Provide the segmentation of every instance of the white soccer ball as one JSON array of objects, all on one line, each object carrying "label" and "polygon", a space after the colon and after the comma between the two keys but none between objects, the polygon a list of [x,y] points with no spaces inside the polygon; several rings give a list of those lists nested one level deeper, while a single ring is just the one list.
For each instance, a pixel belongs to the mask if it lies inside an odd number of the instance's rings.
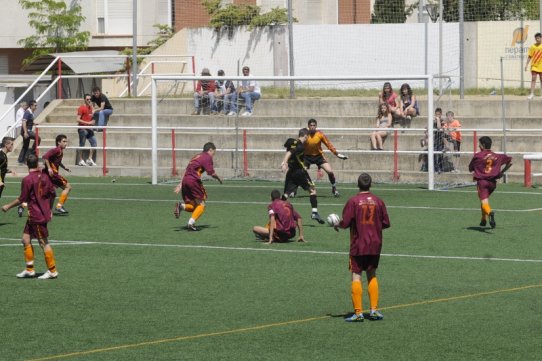
[{"label": "white soccer ball", "polygon": [[340,221],[340,217],[336,214],[330,214],[327,218],[327,222],[330,226],[334,227],[339,225]]}]

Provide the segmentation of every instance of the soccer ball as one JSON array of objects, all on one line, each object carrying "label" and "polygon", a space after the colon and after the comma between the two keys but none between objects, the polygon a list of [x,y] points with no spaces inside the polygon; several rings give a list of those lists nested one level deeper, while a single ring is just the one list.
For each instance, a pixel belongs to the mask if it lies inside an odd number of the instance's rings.
[{"label": "soccer ball", "polygon": [[340,217],[336,214],[330,214],[327,218],[327,222],[330,226],[334,227],[339,225],[340,221]]}]

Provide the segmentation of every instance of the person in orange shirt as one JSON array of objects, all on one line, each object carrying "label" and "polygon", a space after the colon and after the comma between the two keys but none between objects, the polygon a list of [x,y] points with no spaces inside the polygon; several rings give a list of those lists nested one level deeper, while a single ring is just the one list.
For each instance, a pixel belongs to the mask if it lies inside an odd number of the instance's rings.
[{"label": "person in orange shirt", "polygon": [[319,169],[323,169],[327,174],[332,187],[332,193],[335,197],[339,197],[341,193],[337,192],[335,176],[332,169],[327,160],[324,156],[322,148],[322,143],[324,143],[331,153],[332,153],[340,159],[345,160],[349,158],[342,154],[338,153],[333,145],[325,135],[324,133],[317,129],[317,121],[314,119],[309,119],[308,124],[309,135],[305,144],[304,159],[305,166],[308,170],[311,164],[316,164]]},{"label": "person in orange shirt", "polygon": [[[461,124],[458,120],[454,118],[454,112],[450,111],[446,113],[446,120],[443,127],[446,132],[445,137],[447,141],[453,144],[455,152],[461,152],[461,132],[457,129],[461,129]],[[453,155],[459,158],[459,153]]]},{"label": "person in orange shirt", "polygon": [[542,33],[535,33],[535,44],[531,45],[528,52],[528,58],[525,67],[525,71],[529,70],[528,69],[529,62],[531,62],[531,73],[532,77],[531,82],[531,90],[530,94],[527,99],[531,100],[534,96],[534,91],[536,83],[536,78],[539,77],[542,86]]}]

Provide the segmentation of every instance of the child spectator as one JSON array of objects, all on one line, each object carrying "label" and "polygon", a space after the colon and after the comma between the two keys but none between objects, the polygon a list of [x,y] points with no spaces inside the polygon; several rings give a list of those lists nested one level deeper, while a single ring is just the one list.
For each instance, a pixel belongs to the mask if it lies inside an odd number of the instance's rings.
[{"label": "child spectator", "polygon": [[376,128],[386,128],[386,130],[377,131],[373,131],[370,136],[371,142],[371,150],[383,150],[383,145],[390,131],[389,130],[392,124],[392,116],[389,105],[386,103],[381,103],[378,108],[378,111],[376,119]]},{"label": "child spectator", "polygon": [[415,95],[413,95],[412,89],[408,83],[404,83],[400,89],[400,108],[402,120],[402,127],[410,128],[411,123],[411,119],[419,114],[419,110]]}]

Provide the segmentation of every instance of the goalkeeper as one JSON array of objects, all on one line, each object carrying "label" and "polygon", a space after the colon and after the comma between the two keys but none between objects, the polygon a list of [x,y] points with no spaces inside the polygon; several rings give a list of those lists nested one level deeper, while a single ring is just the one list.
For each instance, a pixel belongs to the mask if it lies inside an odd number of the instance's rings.
[{"label": "goalkeeper", "polygon": [[316,164],[319,169],[323,169],[327,174],[332,187],[332,195],[339,198],[340,194],[337,190],[335,176],[331,167],[327,160],[324,156],[322,148],[322,143],[324,143],[329,150],[336,156],[345,161],[348,157],[342,154],[338,153],[334,146],[328,139],[323,132],[317,129],[317,121],[314,119],[309,119],[308,124],[309,133],[308,138],[305,144],[304,157],[305,166],[308,170],[311,164]]}]

